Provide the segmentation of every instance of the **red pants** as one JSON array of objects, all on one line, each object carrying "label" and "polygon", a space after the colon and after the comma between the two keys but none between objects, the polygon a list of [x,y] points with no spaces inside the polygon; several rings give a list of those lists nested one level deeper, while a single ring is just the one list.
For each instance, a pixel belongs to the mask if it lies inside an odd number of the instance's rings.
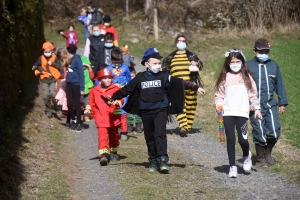
[{"label": "red pants", "polygon": [[121,119],[121,132],[120,130],[121,134],[123,133],[126,134],[128,133],[127,120],[127,114],[122,114]]},{"label": "red pants", "polygon": [[103,127],[99,128],[98,126],[98,146],[100,158],[103,154],[116,153],[118,153],[117,152],[119,144],[119,139],[118,126],[114,127]]}]

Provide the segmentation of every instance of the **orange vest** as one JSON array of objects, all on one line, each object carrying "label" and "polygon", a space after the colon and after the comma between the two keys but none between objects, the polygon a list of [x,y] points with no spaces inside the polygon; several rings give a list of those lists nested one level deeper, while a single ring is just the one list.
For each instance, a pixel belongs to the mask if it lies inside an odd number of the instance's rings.
[{"label": "orange vest", "polygon": [[36,76],[40,76],[40,79],[48,78],[50,77],[48,73],[49,73],[57,80],[60,78],[61,74],[59,70],[60,69],[54,68],[56,67],[49,65],[51,66],[48,66],[48,67],[50,71],[50,72],[47,70],[47,66],[48,64],[47,63],[48,61],[55,62],[56,58],[56,55],[54,54],[53,53],[49,60],[46,59],[45,56],[41,56],[41,66],[45,72],[43,75],[39,70],[36,69],[34,73],[35,73]]}]

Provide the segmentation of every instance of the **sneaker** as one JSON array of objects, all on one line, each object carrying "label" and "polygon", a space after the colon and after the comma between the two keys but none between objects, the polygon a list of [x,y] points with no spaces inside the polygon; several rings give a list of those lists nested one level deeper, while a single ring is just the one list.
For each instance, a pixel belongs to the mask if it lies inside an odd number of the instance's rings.
[{"label": "sneaker", "polygon": [[252,162],[251,157],[252,155],[250,151],[249,150],[249,154],[246,158],[245,156],[243,166],[244,171],[248,172],[251,171],[252,166]]},{"label": "sneaker", "polygon": [[53,117],[52,116],[52,112],[50,111],[46,111],[46,116],[49,118]]},{"label": "sneaker", "polygon": [[57,118],[60,119],[61,119],[63,115],[62,116],[62,111],[60,110],[59,109],[56,113]]},{"label": "sneaker", "polygon": [[78,132],[82,132],[83,131],[83,127],[82,124],[77,124],[76,129],[74,131]]},{"label": "sneaker", "polygon": [[84,121],[87,122],[89,122],[90,121],[90,117],[86,115],[84,117]]},{"label": "sneaker", "polygon": [[76,122],[71,120],[70,126],[70,130],[73,131],[75,131],[77,127],[76,124]]},{"label": "sneaker", "polygon": [[136,132],[138,133],[142,133],[143,132],[142,127],[142,123],[137,123],[136,126]]},{"label": "sneaker", "polygon": [[179,136],[180,135],[182,137],[187,137],[188,135],[188,133],[185,128],[182,127],[180,130]]},{"label": "sneaker", "polygon": [[169,171],[169,167],[167,163],[168,161],[168,157],[166,156],[161,156],[160,158],[159,156],[158,162],[160,171],[166,173]]},{"label": "sneaker", "polygon": [[154,172],[158,170],[157,162],[156,159],[149,159],[150,166],[149,167],[149,172]]},{"label": "sneaker", "polygon": [[71,128],[71,124],[69,123],[67,123],[63,126],[65,126],[65,128],[70,129]]},{"label": "sneaker", "polygon": [[130,133],[134,131],[133,124],[128,124],[128,133]]},{"label": "sneaker", "polygon": [[111,153],[110,156],[110,160],[111,162],[115,162],[120,160],[119,155],[116,153]]},{"label": "sneaker", "polygon": [[107,154],[103,154],[100,158],[100,164],[101,166],[105,166],[108,165],[108,158]]},{"label": "sneaker", "polygon": [[120,138],[121,141],[127,141],[128,140],[128,136],[123,134],[122,134]]},{"label": "sneaker", "polygon": [[237,167],[235,166],[231,166],[229,170],[229,172],[228,177],[233,178],[237,178]]}]

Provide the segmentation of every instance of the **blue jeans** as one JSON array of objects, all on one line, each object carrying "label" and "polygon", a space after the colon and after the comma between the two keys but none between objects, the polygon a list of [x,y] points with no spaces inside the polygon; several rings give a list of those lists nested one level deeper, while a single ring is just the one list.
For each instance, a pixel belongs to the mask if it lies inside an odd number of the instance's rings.
[{"label": "blue jeans", "polygon": [[90,34],[89,30],[87,26],[84,26],[84,33],[85,41],[90,35]]}]

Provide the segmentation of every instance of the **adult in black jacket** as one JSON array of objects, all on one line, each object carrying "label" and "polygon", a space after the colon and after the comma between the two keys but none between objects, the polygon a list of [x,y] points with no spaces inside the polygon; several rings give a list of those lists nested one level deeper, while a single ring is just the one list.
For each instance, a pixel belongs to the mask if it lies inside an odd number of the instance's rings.
[{"label": "adult in black jacket", "polygon": [[104,65],[105,63],[105,35],[101,31],[99,25],[100,24],[93,24],[91,30],[92,28],[92,35],[88,38],[87,38],[85,47],[84,52],[84,56],[87,56],[91,62],[93,67],[93,70],[94,74],[98,74],[98,73]]},{"label": "adult in black jacket", "polygon": [[204,94],[205,90],[199,87],[195,84],[189,81],[184,81],[179,78],[170,76],[168,72],[161,71],[160,59],[162,58],[156,48],[149,48],[145,53],[141,63],[147,67],[145,72],[138,73],[135,78],[120,90],[113,94],[112,101],[117,100],[129,95],[128,102],[123,108],[126,112],[139,115],[142,119],[144,130],[144,134],[147,146],[150,165],[149,172],[158,171],[158,165],[161,172],[168,172],[169,168],[167,163],[169,159],[167,152],[167,147],[166,126],[168,114],[175,114],[183,112],[184,102],[184,88],[189,89]]},{"label": "adult in black jacket", "polygon": [[101,9],[97,8],[91,3],[89,3],[87,7],[88,9],[88,14],[91,20],[90,19],[90,24],[101,24],[102,22],[102,17],[103,13],[102,15],[103,11]]},{"label": "adult in black jacket", "polygon": [[[196,83],[203,88],[203,84],[201,80],[199,75],[199,71],[202,70],[203,66],[197,55],[193,52],[189,51],[187,48],[187,37],[184,35],[178,35],[175,40],[175,44],[177,49],[164,59],[163,65],[163,69],[169,71],[171,75],[180,78],[184,80],[192,81]],[[180,134],[182,137],[186,137],[191,129],[193,124],[197,105],[197,96],[195,92],[190,90],[185,90],[185,108],[184,112],[176,116],[178,123],[179,121]]]}]

